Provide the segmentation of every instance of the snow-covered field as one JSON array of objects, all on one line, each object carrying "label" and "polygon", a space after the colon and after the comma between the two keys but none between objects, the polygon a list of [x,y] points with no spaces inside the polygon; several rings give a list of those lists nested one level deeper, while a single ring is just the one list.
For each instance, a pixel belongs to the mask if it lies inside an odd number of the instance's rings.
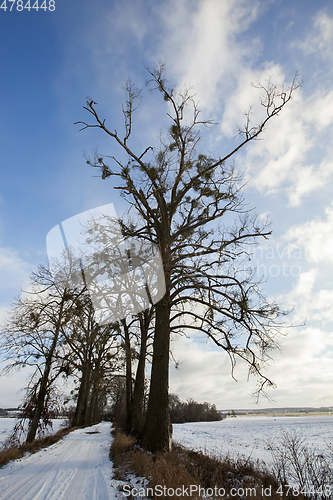
[{"label": "snow-covered field", "polygon": [[[115,491],[111,486],[112,465],[109,459],[109,452],[111,440],[111,424],[106,421],[88,428],[75,430],[53,445],[34,454],[8,464],[0,470],[0,500],[111,500],[115,498]],[[99,433],[91,433],[95,431]]]},{"label": "snow-covered field", "polygon": [[[17,420],[14,418],[0,418],[0,446],[1,448],[1,443],[3,443],[9,436],[14,427]],[[52,430],[51,427],[48,431],[49,434],[53,434],[55,433],[66,424],[64,419],[53,419],[52,422]]]},{"label": "snow-covered field", "polygon": [[268,446],[281,437],[284,431],[291,432],[295,431],[304,438],[308,445],[321,449],[325,449],[327,443],[333,444],[333,414],[325,416],[283,417],[249,416],[230,418],[217,422],[206,422],[179,424],[173,424],[173,440],[186,447],[219,457],[228,454],[235,458],[239,455],[265,461],[268,466],[271,462],[271,454]]},{"label": "snow-covered field", "polygon": [[[8,464],[0,470],[0,500],[115,500],[120,497],[117,488],[117,481],[111,480],[112,472],[112,464],[109,459],[109,452],[111,441],[111,423],[102,422],[89,428],[75,430],[53,445],[34,454]],[[271,461],[269,444],[280,437],[284,431],[292,432],[297,431],[309,445],[324,449],[327,443],[333,443],[333,415],[309,417],[243,417],[229,418],[220,422],[177,424],[173,426],[173,440],[191,449],[203,451],[208,454],[220,456],[228,453],[235,458],[239,455],[263,460],[269,465]],[[3,435],[8,434],[14,425],[14,419],[0,419],[1,431]],[[55,421],[54,432],[61,426],[61,421]]]}]

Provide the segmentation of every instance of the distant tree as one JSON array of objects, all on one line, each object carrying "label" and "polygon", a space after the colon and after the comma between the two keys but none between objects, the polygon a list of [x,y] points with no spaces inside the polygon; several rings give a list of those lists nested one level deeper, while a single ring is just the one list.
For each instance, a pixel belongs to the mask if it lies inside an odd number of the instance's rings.
[{"label": "distant tree", "polygon": [[172,423],[198,422],[203,421],[217,421],[222,420],[222,416],[220,412],[218,412],[215,405],[212,405],[206,402],[202,403],[189,399],[185,402],[180,401],[179,397],[174,394],[170,394],[169,398],[170,418]]},{"label": "distant tree", "polygon": [[[289,89],[279,89],[269,81],[266,86],[258,85],[263,94],[261,102],[265,114],[259,125],[252,125],[249,112],[243,128],[239,129],[239,142],[230,152],[215,158],[198,150],[201,138],[199,129],[213,125],[211,120],[201,120],[198,108],[190,91],[177,92],[169,86],[164,76],[164,68],[162,64],[153,71],[148,70],[151,84],[161,93],[167,107],[170,126],[167,136],[162,138],[158,150],[148,146],[136,153],[129,145],[133,122],[133,115],[142,93],[127,82],[127,101],[124,107],[125,131],[123,138],[106,125],[106,120],[100,117],[93,100],[87,101],[85,108],[95,121],[91,124],[82,121],[83,129],[94,127],[102,129],[128,155],[127,163],[113,155],[105,156],[96,152],[88,164],[101,170],[102,179],[113,177],[120,181],[116,186],[141,218],[142,222],[134,226],[123,221],[122,229],[125,236],[136,236],[158,245],[162,256],[166,290],[164,297],[155,306],[155,327],[149,401],[143,436],[143,445],[152,452],[170,449],[172,428],[170,423],[168,390],[170,338],[171,332],[182,332],[190,328],[205,333],[217,345],[229,354],[233,370],[237,356],[249,364],[249,370],[261,379],[259,391],[272,383],[262,371],[262,365],[276,345],[276,337],[279,330],[279,317],[282,313],[276,304],[270,304],[262,296],[254,273],[244,265],[250,254],[250,247],[260,238],[267,238],[270,233],[266,226],[245,207],[242,195],[242,179],[228,163],[240,149],[259,137],[269,121],[280,113],[298,86],[296,77]],[[114,167],[108,164],[110,159],[114,161]]]}]

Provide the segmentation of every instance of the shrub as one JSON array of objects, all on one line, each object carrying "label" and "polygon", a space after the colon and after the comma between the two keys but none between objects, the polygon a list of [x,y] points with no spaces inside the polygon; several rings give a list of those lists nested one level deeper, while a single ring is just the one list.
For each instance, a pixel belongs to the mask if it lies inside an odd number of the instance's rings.
[{"label": "shrub", "polygon": [[295,491],[301,491],[308,492],[307,498],[319,500],[329,500],[332,496],[333,490],[332,486],[333,482],[333,454],[329,454],[330,448],[326,451],[311,448],[305,443],[305,439],[297,432],[283,432],[282,437],[273,444],[269,445],[272,454],[274,471],[280,482],[284,485],[290,484],[295,485]]}]

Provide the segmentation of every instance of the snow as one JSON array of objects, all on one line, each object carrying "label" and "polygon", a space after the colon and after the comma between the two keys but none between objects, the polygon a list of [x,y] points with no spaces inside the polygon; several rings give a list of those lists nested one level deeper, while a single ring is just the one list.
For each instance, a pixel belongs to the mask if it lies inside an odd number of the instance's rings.
[{"label": "snow", "polygon": [[0,444],[4,442],[7,438],[13,429],[16,421],[16,419],[12,418],[0,418]]},{"label": "snow", "polygon": [[0,499],[5,500],[114,500],[114,490],[111,486],[112,464],[109,459],[109,452],[111,441],[111,424],[107,422],[102,422],[89,428],[78,429],[70,433],[63,439],[51,446],[31,455],[9,463],[0,470]]},{"label": "snow", "polygon": [[[0,447],[1,449],[1,444],[5,442],[5,441],[9,436],[15,425],[18,420],[14,418],[2,417],[0,419]],[[52,419],[52,428],[48,428],[47,434],[54,434],[59,430],[66,425],[66,419]]]},{"label": "snow", "polygon": [[[111,423],[101,422],[100,424],[71,432],[63,439],[51,446],[31,455],[9,463],[0,470],[0,500],[118,500],[124,496],[119,490],[126,483],[112,479],[113,470],[109,455],[111,440]],[[333,439],[333,415],[307,417],[241,417],[231,418],[218,422],[208,422],[180,424],[173,424],[173,440],[188,448],[202,451],[210,455],[221,456],[228,454],[235,458],[240,455],[254,459],[264,460],[269,467],[271,460],[269,444],[280,437],[284,431],[292,432],[297,431],[309,444],[323,450]],[[125,480],[133,486],[146,485],[145,481],[141,478],[129,478]],[[10,419],[1,419],[1,433],[7,425],[11,427]]]},{"label": "snow", "polygon": [[333,414],[323,416],[282,417],[258,416],[239,416],[235,418],[230,418],[217,422],[205,422],[178,424],[173,424],[173,441],[188,448],[218,457],[229,454],[233,459],[239,456],[250,457],[255,460],[263,460],[269,467],[272,463],[272,458],[269,449],[272,443],[282,437],[283,432],[296,432],[303,437],[308,445],[322,450],[326,448],[327,444],[333,442]]}]

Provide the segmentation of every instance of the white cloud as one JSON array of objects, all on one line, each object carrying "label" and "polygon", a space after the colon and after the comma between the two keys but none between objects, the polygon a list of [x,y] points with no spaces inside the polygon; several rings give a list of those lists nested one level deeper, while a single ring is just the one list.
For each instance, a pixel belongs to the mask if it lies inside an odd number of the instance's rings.
[{"label": "white cloud", "polygon": [[[291,360],[294,364],[293,370],[298,371],[300,365],[304,364],[304,362],[310,363],[321,353],[327,348],[327,341],[328,335],[318,328],[306,327],[295,327],[290,329],[287,337],[282,343],[282,357],[288,364]],[[331,346],[333,338],[331,334]]]},{"label": "white cloud", "polygon": [[283,110],[280,115],[270,122],[262,136],[263,141],[255,142],[249,146],[242,160],[253,185],[260,191],[266,194],[276,194],[281,191],[286,192],[291,206],[299,206],[305,197],[314,191],[326,186],[333,178],[333,164],[331,160],[332,147],[331,147],[333,115],[332,92],[322,92],[308,98],[306,98],[299,89],[294,95],[293,99]]},{"label": "white cloud", "polygon": [[315,125],[318,131],[321,132],[325,128],[330,126],[333,122],[333,90],[326,93],[318,92],[314,97],[313,95],[312,101],[305,103],[304,120]]},{"label": "white cloud", "polygon": [[305,223],[291,227],[284,236],[284,239],[288,241],[294,242],[298,245],[305,248],[305,253],[309,262],[319,263],[324,262],[329,263],[333,263],[333,204],[325,209],[326,220],[318,217]]},{"label": "white cloud", "polygon": [[318,275],[318,271],[317,269],[313,269],[311,270],[303,273],[299,276],[299,280],[297,284],[292,293],[293,296],[299,297],[303,297],[303,296],[311,293]]},{"label": "white cloud", "polygon": [[164,5],[159,11],[162,20],[166,28],[166,32],[162,44],[156,48],[155,57],[165,59],[168,69],[172,75],[179,83],[179,88],[193,86],[201,110],[208,111],[216,110],[217,103],[223,103],[226,94],[232,89],[241,68],[246,65],[245,61],[252,58],[258,51],[258,40],[254,39],[246,45],[236,40],[237,34],[244,32],[258,15],[259,2],[255,1],[250,4],[242,0],[202,0],[195,3],[188,0],[174,0]]},{"label": "white cloud", "polygon": [[[22,401],[24,394],[24,389],[27,385],[28,380],[31,375],[31,371],[28,367],[19,371],[14,371],[7,375],[1,374],[1,380],[0,403],[0,408],[17,407]],[[5,363],[0,363],[0,371],[5,367]]]},{"label": "white cloud", "polygon": [[288,191],[290,203],[291,206],[299,206],[303,200],[304,197],[313,191],[323,187],[329,182],[330,182],[333,176],[333,163],[328,163],[327,160],[323,160],[317,168],[313,165],[309,166],[305,165],[300,167],[294,185],[288,187]]},{"label": "white cloud", "polygon": [[332,400],[332,394],[331,389],[333,377],[333,367],[332,363],[333,351],[333,331],[326,332],[316,327],[298,327],[290,329],[288,334],[281,344],[282,348],[281,353],[276,356],[272,374],[278,385],[276,392],[276,398],[282,397],[284,401],[289,400],[291,405],[308,405],[312,406],[321,405],[330,405]]},{"label": "white cloud", "polygon": [[[169,0],[143,9],[140,1],[132,8],[116,6],[106,11],[98,23],[89,29],[89,39],[98,81],[98,92],[103,94],[104,107],[108,102],[109,97],[126,77],[133,75],[132,61],[126,63],[126,58],[121,58],[116,72],[109,74],[109,66],[105,62],[112,55],[125,53],[130,45],[142,47],[142,60],[153,65],[159,60],[166,61],[168,78],[179,83],[178,88],[182,90],[186,86],[192,86],[204,118],[212,118],[221,122],[221,127],[212,131],[209,140],[222,153],[224,139],[234,138],[237,125],[242,125],[245,113],[253,103],[253,124],[259,123],[263,110],[259,102],[259,92],[251,86],[251,82],[264,82],[270,78],[279,85],[285,83],[287,66],[268,60],[260,65],[256,63],[263,52],[260,32],[250,35],[246,32],[268,7],[259,1],[247,2],[243,0]],[[240,171],[246,170],[254,186],[264,194],[286,193],[291,206],[299,206],[306,196],[330,182],[333,176],[332,150],[333,94],[331,90],[306,97],[299,91],[278,118],[271,121],[261,140],[251,144],[238,163]],[[309,34],[307,45],[322,50],[331,43],[330,27],[333,20],[325,13],[321,11],[315,18],[313,32]],[[144,102],[140,109],[140,134],[139,139],[144,143],[147,137],[155,134],[154,108]],[[95,36],[97,28],[101,33],[101,39]]]},{"label": "white cloud", "polygon": [[[0,247],[0,273],[2,277],[0,287],[0,294],[3,294],[8,291],[9,292],[15,290],[19,293],[20,291],[20,287],[26,285],[31,269],[30,264],[23,259],[19,254],[19,251],[10,248]],[[8,301],[11,301],[13,297],[8,297]]]},{"label": "white cloud", "polygon": [[304,43],[299,44],[307,54],[319,52],[322,57],[326,59],[331,59],[333,52],[333,18],[328,15],[325,11],[321,11],[316,14],[314,19],[312,31],[309,34]]},{"label": "white cloud", "polygon": [[19,257],[19,251],[10,248],[2,247],[0,249],[0,266],[1,272],[6,270],[17,273],[22,271],[26,269],[26,264],[23,259]]},{"label": "white cloud", "polygon": [[0,247],[0,273],[1,277],[0,286],[0,325],[2,324],[9,309],[9,306],[15,298],[19,296],[22,289],[28,289],[29,283],[29,276],[31,272],[31,266],[20,256],[18,251],[10,248]]},{"label": "white cloud", "polygon": [[[333,377],[333,332],[328,323],[333,321],[333,290],[323,288],[321,281],[322,277],[320,269],[312,269],[300,275],[294,288],[289,294],[279,298],[277,302],[283,302],[295,308],[293,314],[285,320],[290,324],[295,322],[300,326],[281,329],[285,336],[280,336],[281,351],[275,350],[272,354],[272,358],[264,373],[277,384],[277,388],[268,392],[275,406],[316,406],[332,404],[331,397],[331,388]],[[252,406],[254,400],[251,396],[256,389],[256,379],[252,377],[247,382],[247,368],[242,361],[238,361],[235,372],[236,382],[231,378],[229,358],[225,353],[198,339],[194,336],[190,338],[180,337],[172,343],[172,349],[179,364],[178,371],[172,365],[170,389],[184,399],[191,397],[202,402],[206,400],[217,405],[219,409],[244,408]],[[258,407],[266,407],[272,404],[262,397]],[[308,325],[301,324],[306,320]]]},{"label": "white cloud", "polygon": [[266,62],[264,69],[245,67],[239,68],[239,72],[237,76],[237,83],[233,91],[228,97],[225,103],[225,109],[223,115],[223,119],[221,123],[221,130],[223,134],[229,137],[234,137],[238,126],[241,128],[245,120],[244,115],[251,109],[251,121],[255,126],[266,117],[264,109],[260,104],[260,100],[263,92],[256,87],[258,83],[266,87],[269,81],[273,82],[275,85],[280,86],[285,82],[285,76],[281,67],[277,64]]},{"label": "white cloud", "polygon": [[0,328],[3,324],[10,311],[10,308],[5,306],[0,305]]},{"label": "white cloud", "polygon": [[[277,384],[277,388],[268,392],[274,403],[269,402],[264,398],[260,398],[259,407],[278,406],[311,406],[332,404],[332,393],[333,367],[332,363],[333,351],[333,332],[327,333],[316,327],[298,327],[289,329],[288,335],[280,338],[281,352],[277,351],[273,352],[273,358],[265,373]],[[201,402],[205,401],[216,404],[219,409],[246,408],[253,406],[255,402],[251,395],[256,389],[256,380],[252,377],[247,381],[247,368],[243,362],[239,361],[236,366],[235,375],[237,382],[231,378],[229,358],[225,353],[198,342],[194,339],[179,337],[172,345],[173,351],[180,362],[178,370],[171,366],[170,391],[176,393],[184,400],[191,397]]]},{"label": "white cloud", "polygon": [[235,375],[237,382],[231,377],[231,367],[229,359],[226,353],[222,350],[214,349],[211,345],[196,341],[195,336],[193,338],[179,337],[172,344],[172,349],[176,359],[179,363],[179,368],[175,369],[171,364],[170,391],[179,395],[181,399],[186,399],[191,397],[201,402],[207,401],[216,404],[218,408],[239,407],[246,407],[252,401],[251,394],[256,390],[256,381],[252,378],[248,384],[247,379],[248,371],[244,363],[239,361],[236,368]]},{"label": "white cloud", "polygon": [[[259,38],[247,37],[247,45],[236,36],[247,30],[259,15],[258,2],[250,4],[235,0],[220,2],[213,0],[200,1],[194,4],[185,0],[169,3],[159,11],[166,29],[165,39],[157,48],[173,77],[181,83],[179,87],[193,85],[203,116],[219,120],[222,114],[220,132],[214,141],[220,143],[225,137],[234,138],[237,128],[244,123],[244,114],[253,104],[253,125],[261,122],[263,110],[259,102],[259,91],[251,86],[252,82],[265,84],[270,78],[278,87],[287,84],[282,66],[269,60],[260,67],[255,63],[261,50]],[[333,114],[333,91],[319,91],[307,98],[299,89],[278,118],[271,121],[262,136],[263,140],[251,144],[246,151],[240,170],[246,169],[255,187],[265,194],[275,194],[282,191],[288,195],[290,206],[299,206],[306,196],[326,185],[333,177],[333,164],[331,160],[331,149]],[[331,20],[323,13],[316,18],[315,30],[319,30],[328,44],[330,40],[329,29]]]},{"label": "white cloud", "polygon": [[[258,2],[246,7],[243,2],[232,1],[220,2],[212,0],[198,2],[196,11],[185,1],[168,3],[168,9],[161,9],[161,16],[171,36],[167,36],[157,50],[161,52],[169,70],[182,86],[193,85],[200,108],[211,117],[213,111],[215,119],[219,119],[224,107],[220,131],[230,139],[236,134],[236,127],[244,122],[244,113],[253,105],[253,124],[259,123],[262,116],[258,90],[251,86],[251,82],[265,83],[270,77],[276,85],[286,84],[284,72],[279,64],[268,60],[262,68],[255,65],[259,49],[260,40],[247,38],[248,47],[235,36],[247,29],[258,15]],[[291,206],[299,206],[306,196],[324,186],[333,178],[333,167],[330,144],[332,137],[331,126],[333,122],[333,91],[319,91],[307,98],[299,90],[280,116],[271,121],[262,137],[264,141],[252,143],[244,160],[244,164],[255,186],[266,195],[282,191],[287,192]],[[315,24],[316,30],[320,29],[319,39],[326,43],[330,43],[330,28],[332,21],[325,13],[317,16]],[[224,139],[220,135],[216,141]]]},{"label": "white cloud", "polygon": [[[332,327],[333,319],[333,290],[322,282],[331,275],[326,266],[311,269],[300,274],[296,283],[289,293],[279,296],[277,302],[287,304],[289,308],[293,308],[293,312],[289,322],[300,325],[305,324],[310,328],[322,328],[326,344],[326,347],[333,346],[333,336],[326,332]],[[316,353],[312,348],[308,350],[310,357]],[[305,345],[302,340],[303,349]]]},{"label": "white cloud", "polygon": [[[260,38],[246,37],[246,44],[238,35],[246,31],[259,15],[259,2],[249,4],[240,0],[230,0],[223,2],[216,0],[202,0],[194,4],[184,0],[168,2],[159,11],[161,23],[165,28],[163,42],[157,45],[156,52],[167,64],[168,71],[180,83],[179,88],[192,85],[204,117],[222,119],[220,132],[214,140],[220,143],[225,137],[232,138],[244,121],[244,113],[253,105],[253,125],[262,120],[264,111],[259,102],[259,91],[251,86],[251,82],[265,84],[270,78],[278,86],[287,85],[282,65],[267,60],[261,67],[256,64],[257,58],[261,51]],[[246,169],[255,186],[264,194],[274,194],[280,191],[287,192],[291,206],[298,206],[312,192],[326,185],[333,178],[333,167],[327,145],[332,135],[330,126],[333,122],[333,91],[319,93],[307,98],[299,90],[279,117],[271,121],[262,137],[264,141],[253,143],[248,147],[241,170]],[[318,17],[318,25],[327,25],[327,18]]]}]

